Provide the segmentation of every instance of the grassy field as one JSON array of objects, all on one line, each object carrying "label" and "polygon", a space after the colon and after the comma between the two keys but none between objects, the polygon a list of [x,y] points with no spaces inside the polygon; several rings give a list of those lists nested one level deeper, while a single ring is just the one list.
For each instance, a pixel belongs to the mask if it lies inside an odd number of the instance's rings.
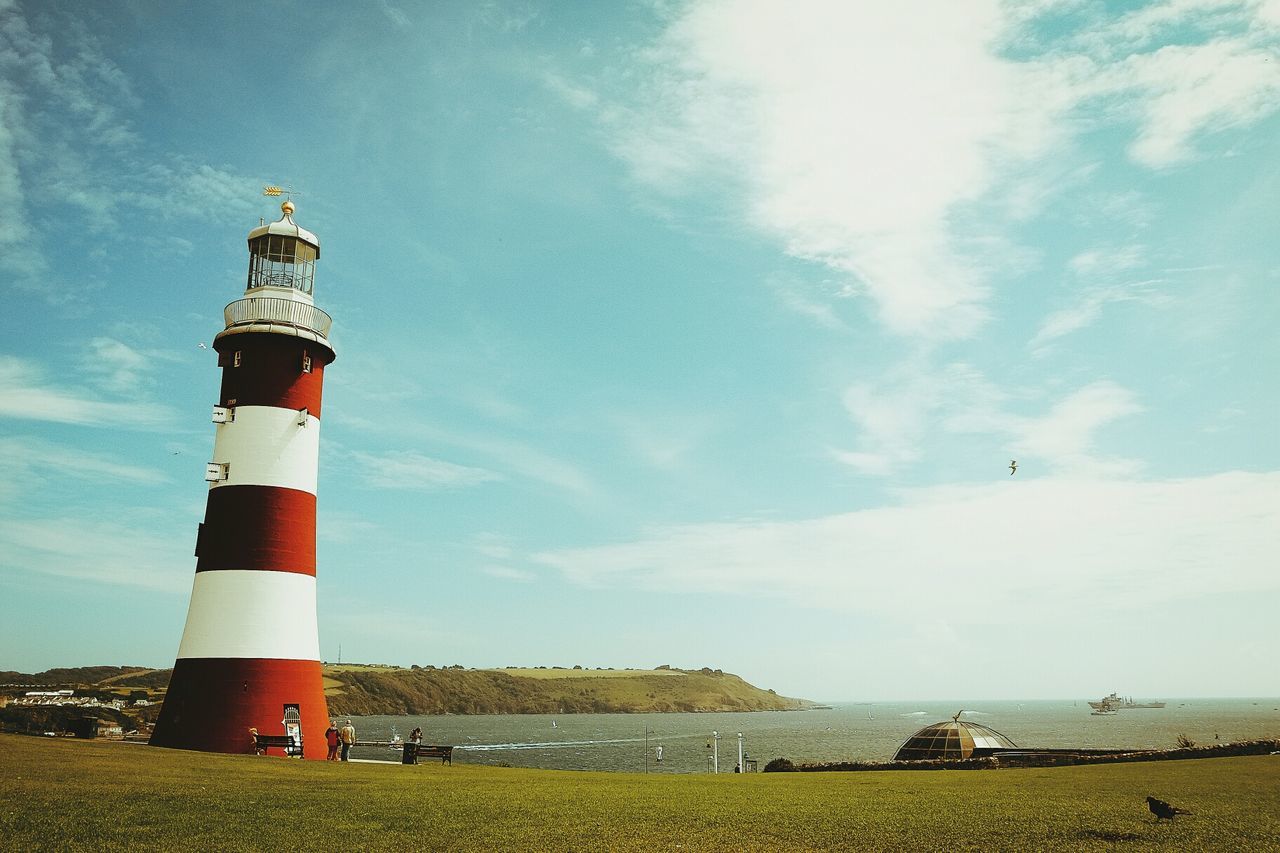
[{"label": "grassy field", "polygon": [[[168,751],[138,745],[0,736],[0,849],[204,849],[237,850],[283,849],[624,850],[811,850],[822,849],[935,850],[1163,848],[1173,850],[1276,850],[1280,844],[1280,756],[1267,756],[1031,770],[772,774],[679,776],[542,771],[471,766],[342,764]],[[1195,815],[1157,824],[1145,807],[1148,793],[1194,811]]]}]

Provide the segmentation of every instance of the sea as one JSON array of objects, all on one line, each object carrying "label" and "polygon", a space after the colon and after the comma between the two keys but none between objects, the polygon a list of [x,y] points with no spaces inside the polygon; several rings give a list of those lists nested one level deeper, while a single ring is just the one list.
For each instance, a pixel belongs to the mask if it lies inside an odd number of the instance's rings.
[{"label": "sea", "polygon": [[[460,763],[567,770],[666,773],[734,772],[741,751],[747,769],[762,769],[771,759],[783,757],[795,762],[888,761],[905,739],[920,728],[962,714],[961,719],[993,728],[1023,748],[1174,748],[1181,734],[1200,745],[1280,737],[1280,698],[1217,699],[1194,698],[1166,700],[1166,708],[1123,710],[1112,716],[1094,716],[1086,700],[958,700],[919,702],[835,703],[822,709],[777,712],[441,716],[372,716],[351,718],[360,740],[387,741],[422,727],[424,743],[454,745],[453,761]],[[382,746],[356,746],[353,758],[398,762],[401,752]]]}]

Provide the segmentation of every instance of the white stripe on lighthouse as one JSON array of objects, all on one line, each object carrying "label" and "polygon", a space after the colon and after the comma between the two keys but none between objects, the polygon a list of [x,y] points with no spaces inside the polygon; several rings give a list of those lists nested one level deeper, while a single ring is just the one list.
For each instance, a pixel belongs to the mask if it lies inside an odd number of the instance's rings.
[{"label": "white stripe on lighthouse", "polygon": [[319,660],[315,578],[309,575],[286,572],[233,570],[204,571],[196,574],[186,625],[177,658],[259,658]]},{"label": "white stripe on lighthouse", "polygon": [[267,406],[237,406],[234,411],[234,421],[217,425],[212,461],[229,465],[227,479],[211,483],[212,487],[243,485],[275,486],[316,493],[320,420],[312,415],[306,416],[306,426],[299,426],[300,413],[296,410]]}]

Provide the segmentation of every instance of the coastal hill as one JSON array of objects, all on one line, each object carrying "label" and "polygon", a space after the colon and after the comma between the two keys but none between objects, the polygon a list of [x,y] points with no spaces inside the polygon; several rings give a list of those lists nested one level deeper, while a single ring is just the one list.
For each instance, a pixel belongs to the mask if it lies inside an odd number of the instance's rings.
[{"label": "coastal hill", "polygon": [[[639,713],[800,710],[816,706],[810,701],[786,697],[751,685],[738,676],[709,668],[685,670],[663,666],[652,670],[554,667],[486,669],[429,666],[405,668],[383,665],[324,665],[324,684],[331,715],[359,715]],[[103,699],[149,699],[153,704],[129,711],[145,721],[156,717],[171,670],[137,667],[60,668],[36,674],[0,672],[2,691],[16,698],[22,687],[73,688],[78,696],[90,695]]]},{"label": "coastal hill", "polygon": [[662,667],[652,670],[537,668],[482,669],[415,667],[408,670],[394,667],[332,665],[325,667],[325,687],[331,713],[357,715],[639,713],[729,711],[804,710],[815,703],[776,695],[774,691],[757,688],[735,675],[712,669],[685,670]]}]

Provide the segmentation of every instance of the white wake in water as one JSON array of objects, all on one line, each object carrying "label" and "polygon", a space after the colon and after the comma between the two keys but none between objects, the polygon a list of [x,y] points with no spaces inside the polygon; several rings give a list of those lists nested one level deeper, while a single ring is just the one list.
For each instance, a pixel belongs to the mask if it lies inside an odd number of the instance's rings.
[{"label": "white wake in water", "polygon": [[[601,745],[643,743],[646,739],[641,736],[631,738],[544,742],[516,742],[492,744],[468,744],[455,746],[455,750],[477,751],[488,751],[567,748]],[[651,737],[649,742],[655,745],[676,740],[702,737],[702,735],[681,735],[673,736],[665,735],[661,738]]]}]

